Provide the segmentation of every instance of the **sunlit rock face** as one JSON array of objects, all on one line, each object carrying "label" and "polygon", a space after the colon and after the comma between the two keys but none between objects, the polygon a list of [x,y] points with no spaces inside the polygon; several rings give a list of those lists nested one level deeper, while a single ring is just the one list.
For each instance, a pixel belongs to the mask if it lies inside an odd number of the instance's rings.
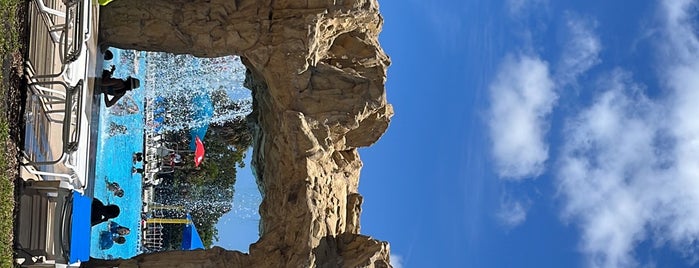
[{"label": "sunlit rock face", "polygon": [[205,251],[162,253],[139,256],[121,265],[125,267],[309,267],[389,267],[389,244],[360,234],[359,218],[363,199],[358,192],[359,175],[362,164],[356,148],[374,144],[387,129],[393,110],[386,100],[385,89],[386,69],[390,62],[377,41],[382,24],[376,0],[150,0],[118,0],[103,8],[100,14],[100,38],[104,44],[122,48],[192,54],[209,57],[235,54],[241,56],[248,69],[246,86],[253,90],[253,112],[250,119],[254,134],[253,166],[264,199],[260,207],[261,225],[261,238],[251,246],[249,254],[215,248]]}]

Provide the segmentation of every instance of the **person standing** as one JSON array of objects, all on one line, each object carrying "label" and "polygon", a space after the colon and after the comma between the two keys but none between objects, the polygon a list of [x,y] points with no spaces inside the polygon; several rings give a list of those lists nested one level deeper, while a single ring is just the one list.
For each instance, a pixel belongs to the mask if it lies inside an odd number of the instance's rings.
[{"label": "person standing", "polygon": [[93,226],[117,217],[120,213],[120,208],[116,205],[113,204],[105,206],[99,199],[93,198],[91,206],[91,226]]},{"label": "person standing", "polygon": [[127,92],[139,87],[140,87],[140,80],[136,78],[130,76],[125,79],[112,78],[115,68],[113,64],[110,70],[104,70],[102,76],[100,88],[104,95],[104,99],[106,107],[110,107],[117,103]]}]

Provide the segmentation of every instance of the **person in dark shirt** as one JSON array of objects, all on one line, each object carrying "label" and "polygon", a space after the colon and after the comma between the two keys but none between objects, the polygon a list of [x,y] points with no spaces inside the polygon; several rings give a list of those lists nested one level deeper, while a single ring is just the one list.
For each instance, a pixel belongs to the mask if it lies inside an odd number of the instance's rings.
[{"label": "person in dark shirt", "polygon": [[130,234],[130,228],[124,227],[113,221],[109,221],[108,227],[108,231],[101,231],[100,234],[99,243],[100,249],[108,249],[112,247],[114,243],[120,244],[124,244],[126,240],[125,236]]},{"label": "person in dark shirt", "polygon": [[114,122],[110,122],[108,133],[109,133],[109,136],[124,135],[128,133],[128,128],[124,125],[118,124]]},{"label": "person in dark shirt", "polygon": [[118,197],[122,197],[124,196],[124,192],[117,182],[107,182],[107,189],[111,192],[116,196]]},{"label": "person in dark shirt", "polygon": [[114,234],[121,236],[125,236],[129,234],[130,234],[130,229],[126,227],[124,227],[113,221],[110,221],[109,224],[109,231]]},{"label": "person in dark shirt", "polygon": [[120,208],[114,204],[105,206],[99,199],[93,198],[91,208],[91,226],[93,226],[106,221],[110,219],[115,218],[120,214]]},{"label": "person in dark shirt", "polygon": [[140,87],[140,80],[136,78],[130,76],[125,79],[120,79],[112,77],[115,67],[114,68],[113,64],[111,70],[104,70],[102,76],[100,88],[104,95],[104,99],[106,107],[110,107],[117,103],[117,101],[123,97],[127,92],[139,87]]},{"label": "person in dark shirt", "polygon": [[126,238],[122,236],[120,236],[108,231],[101,231],[100,234],[99,243],[99,247],[101,250],[105,250],[111,248],[115,243],[118,244],[124,244],[126,240]]}]

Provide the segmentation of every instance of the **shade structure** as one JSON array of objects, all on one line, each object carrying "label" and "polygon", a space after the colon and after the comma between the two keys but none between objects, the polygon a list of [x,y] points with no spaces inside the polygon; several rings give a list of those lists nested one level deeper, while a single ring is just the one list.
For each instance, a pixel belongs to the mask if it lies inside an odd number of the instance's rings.
[{"label": "shade structure", "polygon": [[203,143],[199,137],[197,136],[195,140],[195,144],[196,144],[194,160],[195,167],[198,167],[203,160],[204,158],[205,151]]},{"label": "shade structure", "polygon": [[211,100],[209,96],[205,94],[197,94],[193,99],[192,104],[193,116],[191,119],[193,123],[190,133],[191,140],[189,145],[191,150],[195,150],[195,137],[199,136],[198,137],[202,140],[204,140],[209,127],[210,121],[213,116],[214,112],[214,108]]},{"label": "shade structure", "polygon": [[210,125],[206,124],[200,127],[196,128],[190,130],[190,134],[191,140],[189,146],[190,150],[195,150],[196,148],[196,140],[197,136],[201,141],[205,140],[205,136],[208,130],[209,126]]},{"label": "shade structure", "polygon": [[204,249],[204,245],[192,220],[191,215],[187,214],[187,218],[190,223],[186,225],[184,230],[182,242],[182,250],[187,250]]}]

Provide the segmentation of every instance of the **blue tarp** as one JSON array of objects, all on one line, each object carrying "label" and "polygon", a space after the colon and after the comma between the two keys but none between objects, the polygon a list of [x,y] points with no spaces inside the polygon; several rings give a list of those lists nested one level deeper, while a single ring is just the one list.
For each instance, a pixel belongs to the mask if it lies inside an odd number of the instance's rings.
[{"label": "blue tarp", "polygon": [[72,210],[73,212],[71,218],[72,222],[70,243],[69,262],[74,263],[78,261],[88,261],[90,257],[90,241],[91,229],[90,216],[92,198],[73,191],[73,206]]},{"label": "blue tarp", "polygon": [[187,213],[187,219],[191,222],[185,226],[182,243],[182,250],[204,249],[204,245],[192,220],[191,216]]}]

